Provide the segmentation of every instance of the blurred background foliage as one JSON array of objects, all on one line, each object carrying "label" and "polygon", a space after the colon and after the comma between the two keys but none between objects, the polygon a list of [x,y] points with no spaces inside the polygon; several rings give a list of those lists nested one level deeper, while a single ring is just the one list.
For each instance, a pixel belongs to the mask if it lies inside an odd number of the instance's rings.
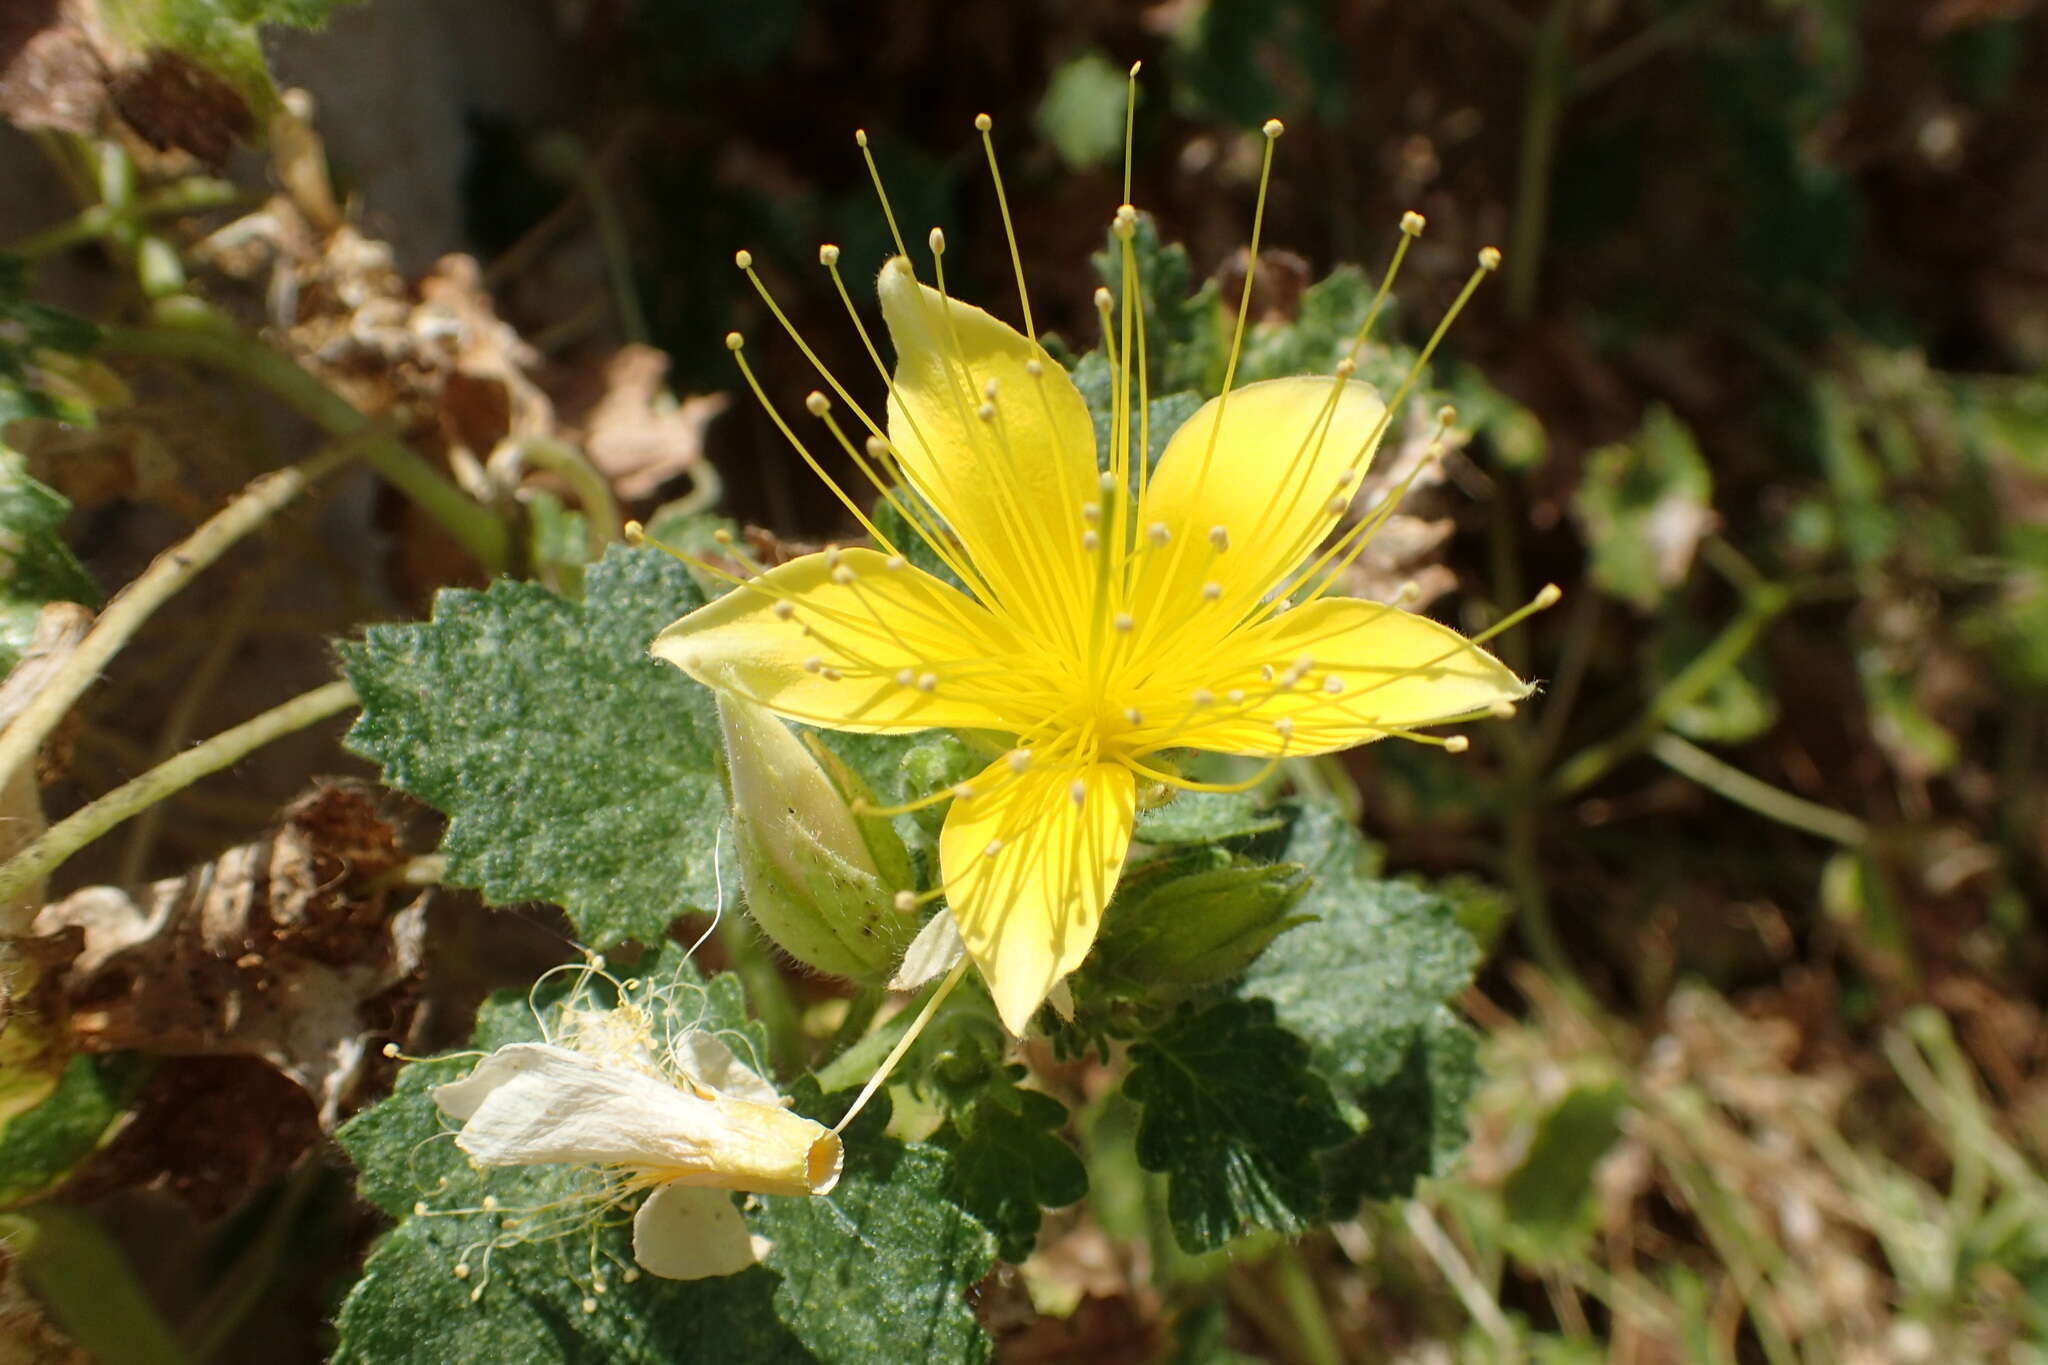
[{"label": "blurred background foliage", "polygon": [[[1352,799],[1390,869],[1449,877],[1490,959],[1464,1010],[1486,1032],[1484,1086],[1463,1173],[1306,1243],[1190,1260],[1162,1239],[1141,1172],[1095,1171],[1096,1212],[984,1287],[980,1311],[1010,1360],[2048,1361],[2048,932],[2048,27],[2035,0],[1032,0],[977,6],[644,0],[106,0],[101,22],[149,53],[95,94],[148,165],[166,238],[186,249],[227,219],[203,200],[252,207],[270,174],[252,142],[287,86],[306,88],[347,211],[407,278],[454,250],[475,254],[488,301],[557,376],[637,342],[665,352],[673,395],[733,389],[723,333],[748,332],[769,393],[791,405],[816,381],[730,260],[744,245],[796,326],[842,376],[867,364],[815,257],[832,240],[857,284],[890,250],[851,132],[865,128],[907,231],[944,227],[953,290],[1007,314],[1010,262],[971,119],[990,111],[1039,324],[1079,352],[1094,344],[1093,264],[1119,193],[1125,68],[1144,61],[1132,197],[1170,243],[1148,281],[1172,389],[1214,387],[1213,320],[1243,284],[1263,118],[1285,118],[1254,300],[1253,363],[1276,370],[1329,363],[1325,319],[1387,255],[1404,209],[1430,219],[1399,286],[1391,339],[1418,344],[1487,242],[1508,261],[1459,326],[1433,379],[1473,433],[1426,504],[1449,538],[1403,571],[1439,573],[1437,613],[1479,628],[1554,580],[1566,602],[1501,641],[1544,694],[1460,758],[1379,745],[1295,776]],[[12,536],[0,645],[18,654],[45,600],[93,601],[198,506],[298,437],[206,386],[123,372],[154,412],[152,445],[128,431],[122,474],[86,476],[127,418],[75,436],[103,392],[67,361],[136,306],[124,239],[65,223],[106,196],[53,141],[66,125],[3,74],[78,7],[47,0],[0,23],[0,104],[29,131],[0,143],[10,193],[0,215],[0,410],[38,483],[0,468],[0,514]],[[376,522],[397,546],[355,580],[256,630],[230,675],[281,695],[354,622],[413,611],[437,585],[480,579],[476,561],[385,507]],[[697,426],[732,518],[798,544],[845,535],[841,512],[754,410]],[[120,867],[128,878],[183,869],[341,757],[331,748],[276,753],[195,796]],[[160,699],[120,694],[77,745],[76,790],[134,773],[170,726]],[[231,1248],[280,1216],[304,1238],[359,1239],[372,1224],[296,1177],[258,1190],[205,1245]],[[559,486],[521,496],[530,570],[574,575],[602,501]],[[326,1257],[243,1328],[271,1360],[316,1353]],[[647,510],[706,479],[683,464],[617,500]],[[189,619],[152,645],[169,664],[194,657]],[[373,409],[388,378],[364,370],[350,397]],[[47,483],[79,505],[63,541]],[[65,876],[113,879],[91,854]]]}]

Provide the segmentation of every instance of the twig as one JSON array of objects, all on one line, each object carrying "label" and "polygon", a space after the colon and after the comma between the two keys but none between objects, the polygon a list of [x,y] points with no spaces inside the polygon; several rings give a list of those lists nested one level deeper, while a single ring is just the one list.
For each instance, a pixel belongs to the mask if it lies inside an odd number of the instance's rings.
[{"label": "twig", "polygon": [[1653,739],[1648,748],[1655,757],[1686,777],[1730,801],[1786,825],[1856,848],[1866,844],[1869,832],[1864,822],[1850,815],[1804,799],[1773,786],[1695,746],[1678,735],[1667,731]]},{"label": "twig", "polygon": [[1515,1329],[1503,1311],[1423,1204],[1413,1199],[1403,1202],[1402,1217],[1411,1234],[1448,1282],[1471,1318],[1495,1342],[1502,1362],[1519,1362],[1523,1357]]},{"label": "twig", "polygon": [[510,559],[510,531],[495,513],[471,500],[404,443],[377,428],[370,418],[291,359],[196,299],[178,297],[159,301],[154,310],[154,325],[146,327],[108,327],[102,331],[101,348],[118,353],[190,362],[218,369],[261,386],[336,437],[358,441],[362,456],[383,477],[447,530],[492,575],[504,571]]},{"label": "twig", "polygon": [[4,904],[63,864],[70,856],[136,814],[199,779],[227,767],[267,743],[329,717],[355,703],[356,695],[347,681],[337,681],[312,690],[200,743],[93,801],[57,824],[0,868],[0,904]]},{"label": "twig", "polygon": [[1553,0],[1534,38],[1524,111],[1508,257],[1507,306],[1510,318],[1520,323],[1534,316],[1547,226],[1552,166],[1564,110],[1572,95],[1573,63],[1570,48],[1571,26],[1577,0]]},{"label": "twig", "polygon": [[50,676],[32,702],[0,734],[0,783],[33,761],[43,743],[104,667],[153,613],[211,563],[321,477],[339,467],[356,452],[352,444],[342,444],[298,464],[261,476],[184,540],[164,552],[110,601],[63,667]]},{"label": "twig", "polygon": [[1315,1281],[1295,1244],[1287,1244],[1278,1249],[1269,1264],[1279,1296],[1286,1305],[1304,1356],[1313,1365],[1344,1365],[1344,1353]]}]

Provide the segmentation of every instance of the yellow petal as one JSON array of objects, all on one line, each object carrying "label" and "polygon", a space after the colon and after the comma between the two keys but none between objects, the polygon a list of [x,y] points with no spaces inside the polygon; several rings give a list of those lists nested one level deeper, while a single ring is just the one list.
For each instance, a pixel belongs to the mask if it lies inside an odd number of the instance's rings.
[{"label": "yellow petal", "polygon": [[1010,612],[1051,640],[1063,639],[1085,604],[1092,566],[1080,546],[1080,505],[1098,496],[1094,429],[1084,401],[1062,368],[1038,344],[982,310],[918,284],[908,263],[899,256],[883,267],[878,287],[883,313],[898,357],[889,404],[889,436],[906,476],[966,546],[977,571]]},{"label": "yellow petal", "polygon": [[1128,769],[1115,764],[1061,765],[1050,763],[1014,774],[1007,760],[999,760],[971,783],[984,794],[954,801],[940,836],[941,868],[953,916],[969,952],[987,983],[1005,1026],[1020,1036],[1054,987],[1086,957],[1123,863],[1134,823],[1134,781]]},{"label": "yellow petal", "polygon": [[[1384,737],[1390,729],[1408,729],[1473,716],[1500,702],[1516,702],[1533,690],[1490,654],[1447,627],[1389,606],[1350,598],[1323,598],[1230,636],[1214,672],[1189,683],[1182,696],[1202,686],[1218,699],[1205,709],[1212,717],[1183,727],[1173,740],[1174,745],[1225,753],[1262,756],[1329,753]],[[1227,700],[1233,689],[1245,694],[1242,703]],[[1291,723],[1291,735],[1282,735],[1282,720]]]},{"label": "yellow petal", "polygon": [[[1139,517],[1140,526],[1165,525],[1174,537],[1166,546],[1145,553],[1132,608],[1134,615],[1203,613],[1225,625],[1294,570],[1328,535],[1369,462],[1379,436],[1384,405],[1369,384],[1326,377],[1293,377],[1252,383],[1207,403],[1172,436],[1147,487]],[[1221,600],[1205,602],[1201,591],[1207,582],[1219,585]]]},{"label": "yellow petal", "polygon": [[712,688],[752,700],[788,718],[830,728],[868,733],[905,733],[932,727],[1015,728],[1006,718],[1028,684],[1015,665],[1022,648],[1014,632],[980,605],[913,566],[888,567],[889,561],[877,552],[856,549],[808,555],[771,570],[665,628],[650,650]]}]

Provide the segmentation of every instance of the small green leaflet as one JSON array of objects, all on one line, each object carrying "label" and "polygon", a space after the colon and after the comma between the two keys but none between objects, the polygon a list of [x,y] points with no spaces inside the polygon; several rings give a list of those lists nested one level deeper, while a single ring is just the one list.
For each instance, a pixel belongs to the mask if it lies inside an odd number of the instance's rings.
[{"label": "small green leaflet", "polygon": [[475,887],[496,904],[542,899],[564,906],[584,941],[598,947],[627,937],[655,942],[678,912],[716,904],[715,854],[725,798],[715,767],[718,731],[708,692],[645,653],[655,632],[704,600],[684,567],[658,552],[616,549],[586,574],[584,600],[571,602],[535,585],[501,580],[487,591],[445,590],[427,623],[371,627],[363,641],[339,646],[343,669],[364,703],[347,746],[382,765],[386,781],[449,814],[444,848],[451,883]]},{"label": "small green leaflet", "polygon": [[71,1057],[59,1075],[55,1089],[36,1105],[0,1124],[0,1207],[14,1205],[43,1195],[97,1148],[132,1104],[154,1066],[153,1060],[133,1052],[102,1056],[79,1054]]},{"label": "small green leaflet", "polygon": [[[96,604],[101,600],[98,588],[59,534],[71,507],[66,498],[28,475],[25,458],[0,444],[0,677],[12,669],[33,638],[41,607],[52,600]],[[5,372],[0,369],[0,390],[4,390]],[[0,407],[5,405],[5,393],[0,391]]]},{"label": "small green leaflet", "polygon": [[78,401],[48,391],[39,361],[46,352],[82,354],[98,343],[99,329],[90,320],[30,300],[26,295],[29,281],[27,263],[19,257],[0,253],[0,430],[15,420],[38,417],[81,423],[91,420],[91,409]]},{"label": "small green leaflet", "polygon": [[1628,442],[1602,447],[1587,456],[1585,477],[1573,496],[1571,512],[1588,547],[1590,575],[1601,588],[1649,613],[1689,573],[1696,545],[1716,525],[1711,507],[1712,475],[1688,427],[1665,406],[1652,406],[1639,431]]},{"label": "small green leaflet", "polygon": [[[474,1057],[416,1062],[401,1073],[395,1095],[346,1125],[339,1136],[360,1172],[363,1195],[402,1222],[379,1242],[340,1311],[337,1361],[351,1365],[579,1365],[618,1361],[634,1365],[858,1365],[885,1358],[977,1362],[988,1354],[966,1294],[994,1263],[991,1239],[944,1196],[951,1165],[939,1149],[888,1140],[872,1112],[848,1134],[846,1173],[831,1195],[818,1199],[764,1198],[748,1202],[750,1225],[775,1243],[764,1266],[726,1277],[679,1283],[640,1273],[629,1279],[631,1200],[590,1227],[562,1203],[594,1188],[598,1177],[581,1168],[542,1166],[476,1172],[462,1157],[430,1097],[430,1088],[468,1073]],[[739,982],[727,975],[702,986],[672,952],[635,968],[646,979],[676,978],[670,1005],[694,1025],[720,1031],[744,1057],[762,1052],[758,1029],[746,1023]],[[486,1049],[538,1036],[538,1026],[522,998],[506,994],[482,1011],[475,1046]],[[496,1249],[485,1263],[484,1245],[503,1220],[548,1205],[533,1226],[558,1235]],[[822,1116],[813,1086],[796,1094],[797,1110]],[[500,1204],[497,1214],[432,1212],[478,1209],[486,1193]]]},{"label": "small green leaflet", "polygon": [[1057,1134],[1069,1119],[1067,1108],[1049,1094],[1017,1087],[1007,1072],[937,1134],[935,1141],[953,1153],[955,1192],[960,1203],[998,1236],[1001,1259],[1015,1263],[1026,1259],[1035,1243],[1043,1209],[1065,1207],[1087,1195],[1088,1175],[1077,1153]]},{"label": "small green leaflet", "polygon": [[1258,1226],[1293,1235],[1321,1217],[1325,1199],[1316,1153],[1351,1136],[1326,1083],[1310,1069],[1307,1044],[1274,1022],[1274,1011],[1268,1002],[1226,999],[1201,1007],[1187,1007],[1133,1049],[1125,1093],[1144,1107],[1135,1145],[1144,1168],[1169,1175],[1168,1209],[1178,1243],[1191,1252],[1209,1251]]}]

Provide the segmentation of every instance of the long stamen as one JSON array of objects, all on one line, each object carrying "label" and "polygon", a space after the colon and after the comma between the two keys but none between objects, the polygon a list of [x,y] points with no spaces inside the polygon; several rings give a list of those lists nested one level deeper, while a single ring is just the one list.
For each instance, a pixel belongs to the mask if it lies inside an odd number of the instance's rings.
[{"label": "long stamen", "polygon": [[909,254],[899,228],[875,161],[864,129],[856,129],[855,140],[861,152],[890,231],[898,255],[908,262]]},{"label": "long stamen", "polygon": [[1142,65],[1141,61],[1132,63],[1127,75],[1127,88],[1123,170],[1123,202],[1128,205],[1132,200],[1132,180],[1135,112],[1138,90],[1137,81]]},{"label": "long stamen", "polygon": [[948,974],[928,1000],[918,1016],[867,1082],[849,1109],[831,1130],[839,1135],[859,1114],[924,1030],[939,1007],[963,977],[969,961],[964,957]]},{"label": "long stamen", "polygon": [[1035,339],[1036,335],[1020,252],[991,135],[992,119],[986,112],[977,115],[974,122],[982,141],[998,203],[999,210],[1017,283],[1025,336]]}]

